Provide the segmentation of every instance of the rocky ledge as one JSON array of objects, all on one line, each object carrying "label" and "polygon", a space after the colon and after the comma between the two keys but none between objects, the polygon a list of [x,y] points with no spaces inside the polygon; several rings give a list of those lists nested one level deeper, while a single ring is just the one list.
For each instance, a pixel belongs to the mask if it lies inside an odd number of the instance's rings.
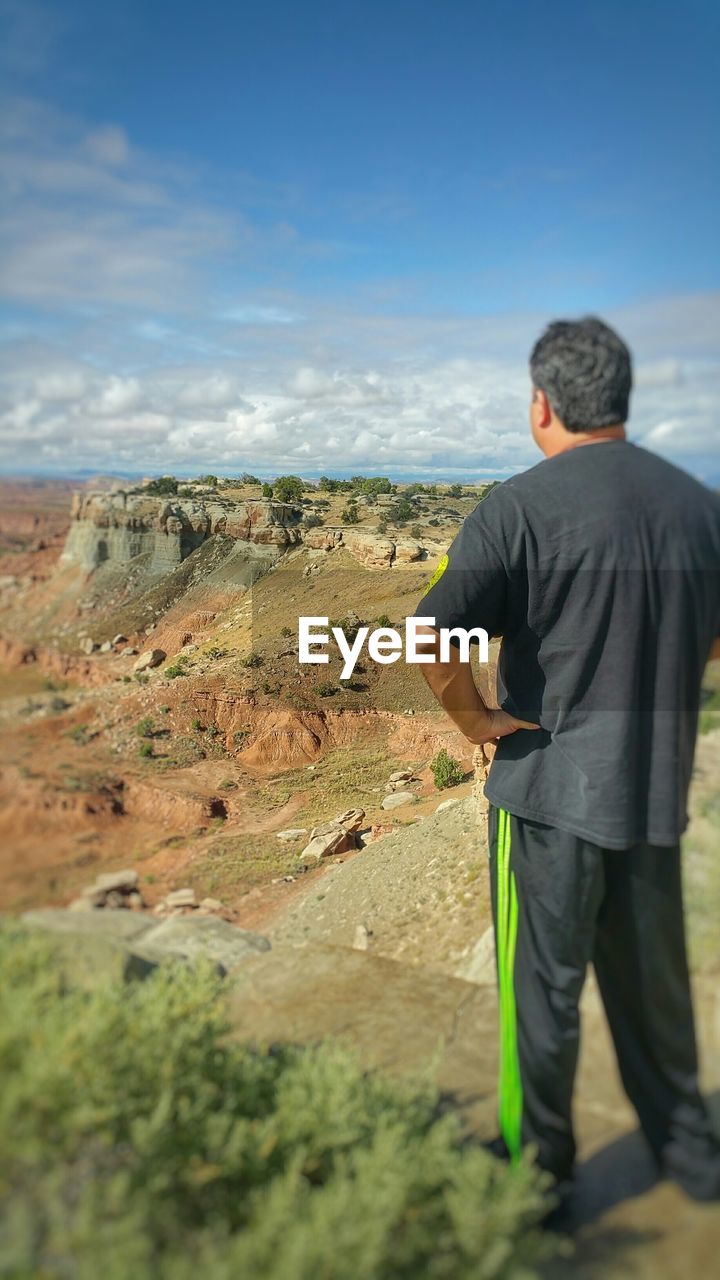
[{"label": "rocky ledge", "polygon": [[167,574],[211,536],[222,535],[269,549],[279,555],[299,543],[315,551],[331,551],[343,545],[364,568],[386,568],[422,559],[426,553],[419,542],[410,538],[391,539],[370,529],[358,530],[341,526],[314,527],[306,524],[302,507],[269,499],[234,501],[219,495],[165,498],[138,491],[113,490],[73,494],[71,524],[60,560],[91,572],[107,561],[121,566],[142,555],[146,556],[150,575]]}]

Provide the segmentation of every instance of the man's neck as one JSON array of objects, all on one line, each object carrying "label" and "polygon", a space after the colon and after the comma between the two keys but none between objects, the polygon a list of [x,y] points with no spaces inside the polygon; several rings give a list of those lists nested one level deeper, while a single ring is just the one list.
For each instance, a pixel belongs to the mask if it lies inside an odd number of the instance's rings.
[{"label": "man's neck", "polygon": [[569,432],[563,428],[562,432],[554,442],[554,447],[548,456],[553,456],[587,444],[595,444],[615,440],[627,440],[624,424],[618,424],[585,432]]}]

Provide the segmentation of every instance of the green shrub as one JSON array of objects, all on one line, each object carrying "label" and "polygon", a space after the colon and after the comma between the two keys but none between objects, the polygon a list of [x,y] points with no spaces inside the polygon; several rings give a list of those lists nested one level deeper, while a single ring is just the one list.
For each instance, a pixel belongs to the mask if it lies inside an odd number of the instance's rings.
[{"label": "green shrub", "polygon": [[139,756],[143,758],[149,758],[153,756],[153,747],[151,742],[144,741],[139,744]]},{"label": "green shrub", "polygon": [[381,614],[376,618],[375,623],[376,627],[381,628],[388,628],[392,626],[390,618],[387,614]]},{"label": "green shrub", "polygon": [[460,763],[456,758],[450,756],[445,748],[441,748],[430,764],[436,788],[440,790],[457,785],[464,780],[464,772]]},{"label": "green shrub", "polygon": [[328,697],[337,693],[337,686],[331,681],[319,682],[315,687],[315,690],[318,695],[322,697]]},{"label": "green shrub", "polygon": [[263,659],[259,653],[252,651],[246,658],[242,659],[240,665],[246,668],[256,668],[262,665]]},{"label": "green shrub", "polygon": [[285,638],[292,637],[294,633],[292,629],[287,626],[283,626],[280,631],[280,635]]},{"label": "green shrub", "polygon": [[167,678],[174,679],[188,674],[183,663],[181,662],[177,662],[166,667],[164,673]]},{"label": "green shrub", "polygon": [[360,518],[356,504],[348,503],[341,513],[341,519],[344,525],[355,525],[359,523]]},{"label": "green shrub", "polygon": [[88,729],[86,725],[75,725],[67,732],[67,736],[79,745],[87,745],[93,736]]},{"label": "green shrub", "polygon": [[195,731],[203,731],[203,724],[202,720],[198,717],[194,717],[191,721],[191,729]]},{"label": "green shrub", "polygon": [[300,477],[293,475],[277,477],[273,482],[273,493],[276,500],[281,502],[288,503],[298,502],[302,497],[304,489],[304,483]]},{"label": "green shrub", "polygon": [[420,540],[422,537],[422,527],[418,524],[412,524],[410,531],[411,536],[417,540]]},{"label": "green shrub", "polygon": [[136,727],[136,734],[142,738],[151,738],[154,733],[154,722],[152,716],[144,716],[138,723]]},{"label": "green shrub", "polygon": [[168,496],[177,494],[178,488],[178,482],[176,478],[172,476],[163,476],[150,480],[145,487],[145,492],[152,495],[164,496]]},{"label": "green shrub", "polygon": [[275,1043],[269,1050],[232,1039],[221,981],[209,968],[163,967],[144,982],[111,984],[96,976],[92,992],[69,986],[46,945],[7,927],[0,932],[0,1062],[5,1083],[0,1096],[0,1162],[4,1203],[2,1274],[17,1280],[43,1276],[44,1280],[194,1280],[198,1274],[221,1280],[531,1280],[556,1247],[535,1228],[545,1206],[539,1177],[526,1161],[510,1169],[477,1146],[462,1142],[458,1115],[442,1109],[436,1088],[426,1080],[394,1079],[363,1070],[352,1052],[330,1041],[310,1048]]},{"label": "green shrub", "polygon": [[324,520],[319,514],[311,513],[304,517],[304,525],[308,528],[316,528],[324,525]]},{"label": "green shrub", "polygon": [[391,516],[395,523],[401,525],[407,522],[411,518],[414,513],[414,509],[412,505],[406,498],[402,497],[398,501],[394,503],[391,509]]}]

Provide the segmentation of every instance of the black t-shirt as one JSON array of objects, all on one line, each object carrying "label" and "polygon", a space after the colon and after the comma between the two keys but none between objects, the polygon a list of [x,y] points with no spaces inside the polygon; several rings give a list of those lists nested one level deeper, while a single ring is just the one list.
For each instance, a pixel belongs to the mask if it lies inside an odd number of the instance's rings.
[{"label": "black t-shirt", "polygon": [[419,603],[415,615],[435,617],[435,627],[480,627],[503,638],[498,669],[498,701],[505,710],[542,727],[501,738],[485,788],[487,799],[515,815],[564,829],[609,848],[626,848],[639,841],[674,846],[687,823],[686,805],[696,738],[702,674],[713,641],[720,633],[720,497],[680,470],[629,441],[605,441],[574,447],[495,487],[467,518],[449,550],[446,565]]}]

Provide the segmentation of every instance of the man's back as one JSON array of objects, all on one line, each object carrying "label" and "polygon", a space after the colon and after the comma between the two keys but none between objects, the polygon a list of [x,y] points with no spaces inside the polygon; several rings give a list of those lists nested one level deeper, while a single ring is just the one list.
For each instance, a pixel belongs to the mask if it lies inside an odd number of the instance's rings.
[{"label": "man's back", "polygon": [[513,715],[541,724],[540,732],[520,731],[501,740],[485,791],[491,802],[520,816],[564,829],[613,849],[643,841],[674,845],[686,823],[686,802],[696,733],[701,676],[713,640],[720,631],[720,499],[683,472],[646,451],[618,439],[566,450],[495,489],[467,520],[449,553],[449,570],[423,599],[419,613],[436,616],[436,626],[478,625],[503,636],[498,680],[500,704]]}]

